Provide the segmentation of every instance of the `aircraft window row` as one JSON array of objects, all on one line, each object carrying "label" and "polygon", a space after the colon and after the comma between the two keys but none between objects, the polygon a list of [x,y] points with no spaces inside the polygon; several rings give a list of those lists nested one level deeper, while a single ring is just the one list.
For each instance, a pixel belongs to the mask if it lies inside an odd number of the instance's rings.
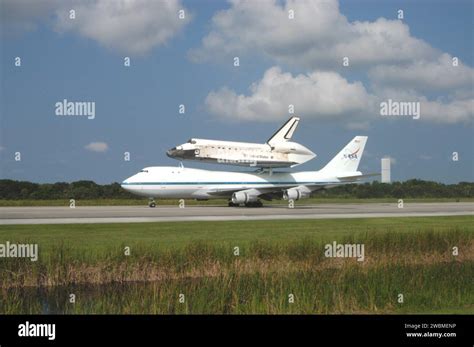
[{"label": "aircraft window row", "polygon": [[143,169],[141,170],[139,171],[141,172],[148,173],[148,170]]}]

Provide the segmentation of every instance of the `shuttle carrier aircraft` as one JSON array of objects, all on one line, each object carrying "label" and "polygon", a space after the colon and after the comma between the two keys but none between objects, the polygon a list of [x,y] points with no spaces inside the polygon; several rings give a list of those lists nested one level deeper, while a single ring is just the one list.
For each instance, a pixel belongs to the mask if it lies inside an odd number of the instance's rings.
[{"label": "shuttle carrier aircraft", "polygon": [[238,206],[257,207],[262,206],[261,199],[266,200],[278,199],[295,200],[309,197],[313,192],[325,188],[329,188],[344,184],[353,183],[365,177],[377,175],[373,174],[364,175],[357,169],[367,140],[366,136],[357,136],[338,153],[325,167],[318,171],[294,172],[272,172],[272,170],[264,170],[253,172],[212,171],[179,167],[151,167],[145,168],[138,173],[122,182],[122,187],[132,193],[150,198],[149,207],[155,207],[154,198],[196,199],[201,200],[220,198],[229,198],[229,206]]},{"label": "shuttle carrier aircraft", "polygon": [[192,138],[187,142],[171,149],[167,151],[167,155],[172,158],[180,160],[193,160],[210,163],[269,168],[286,167],[293,167],[306,162],[316,157],[316,154],[307,148],[300,144],[290,141],[298,125],[300,119],[297,117],[291,117],[265,144],[254,143],[223,141]]}]

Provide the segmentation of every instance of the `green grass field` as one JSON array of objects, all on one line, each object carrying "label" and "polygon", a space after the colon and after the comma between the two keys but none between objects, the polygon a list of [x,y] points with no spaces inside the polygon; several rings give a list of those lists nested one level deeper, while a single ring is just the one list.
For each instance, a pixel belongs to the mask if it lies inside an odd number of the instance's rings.
[{"label": "green grass field", "polygon": [[474,216],[454,216],[446,217],[362,218],[349,219],[291,220],[260,221],[184,222],[138,223],[42,225],[0,225],[0,240],[18,241],[27,240],[40,243],[44,254],[48,253],[51,248],[63,243],[77,250],[99,253],[124,245],[131,245],[146,246],[154,249],[159,248],[183,247],[198,242],[221,245],[225,243],[233,245],[247,245],[258,241],[272,244],[277,243],[285,244],[292,241],[298,241],[309,238],[320,241],[333,238],[352,237],[390,233],[398,235],[411,234],[427,231],[444,231],[459,228],[474,232]]},{"label": "green grass field", "polygon": [[[369,198],[365,199],[351,198],[343,198],[315,197],[313,198],[295,201],[295,205],[303,205],[329,203],[397,203],[398,199],[390,198]],[[123,206],[148,205],[148,199],[88,199],[84,200],[76,199],[76,206]],[[12,200],[0,199],[0,207],[17,206],[69,206],[69,200]],[[474,198],[405,198],[404,202],[424,202],[428,203],[433,202],[474,202]],[[199,201],[187,199],[184,201],[188,205],[218,205],[227,206],[227,199],[216,199],[205,201]],[[179,201],[170,199],[165,199],[161,200],[156,200],[157,205],[178,205]],[[286,205],[289,203],[284,200],[276,200],[272,201],[265,201],[264,204],[268,205],[281,204]]]},{"label": "green grass field", "polygon": [[[141,223],[123,224],[24,225],[0,226],[0,242],[39,243],[40,259],[34,263],[28,259],[0,258],[0,313],[263,313],[474,313],[474,216],[456,216],[452,217],[432,217],[314,220]],[[336,243],[363,244],[366,258],[361,263],[353,258],[329,258],[324,255],[325,244]],[[69,293],[74,293],[78,299],[75,304],[68,303]],[[453,255],[453,247],[458,247],[459,255]],[[126,247],[130,247],[130,255],[123,254]],[[184,302],[179,302],[180,294],[184,295]],[[403,294],[403,302],[399,302],[399,294]],[[291,294],[295,302],[288,302]]]}]

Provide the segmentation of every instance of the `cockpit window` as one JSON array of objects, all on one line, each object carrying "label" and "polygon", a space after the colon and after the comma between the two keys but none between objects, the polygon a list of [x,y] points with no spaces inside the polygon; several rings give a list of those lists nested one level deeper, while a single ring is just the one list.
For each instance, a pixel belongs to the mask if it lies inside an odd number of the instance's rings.
[{"label": "cockpit window", "polygon": [[196,144],[196,140],[195,140],[191,138],[191,139],[188,140],[187,143],[194,144]]},{"label": "cockpit window", "polygon": [[140,170],[140,172],[148,173],[148,170],[144,169]]}]

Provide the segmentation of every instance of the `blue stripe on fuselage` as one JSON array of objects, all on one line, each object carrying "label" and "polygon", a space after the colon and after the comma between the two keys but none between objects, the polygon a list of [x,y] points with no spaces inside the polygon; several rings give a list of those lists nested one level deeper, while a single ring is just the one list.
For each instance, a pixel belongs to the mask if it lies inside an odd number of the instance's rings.
[{"label": "blue stripe on fuselage", "polygon": [[[121,185],[242,185],[259,184],[263,185],[265,184],[274,185],[305,184],[330,184],[343,183],[335,181],[331,182],[302,182],[290,181],[288,182],[122,182]],[[346,183],[348,182],[343,182]]]}]

